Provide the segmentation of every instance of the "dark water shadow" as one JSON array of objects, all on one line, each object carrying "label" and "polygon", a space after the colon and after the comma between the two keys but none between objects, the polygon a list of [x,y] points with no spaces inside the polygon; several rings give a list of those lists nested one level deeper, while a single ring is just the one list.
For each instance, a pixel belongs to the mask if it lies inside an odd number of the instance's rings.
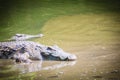
[{"label": "dark water shadow", "polygon": [[[62,8],[62,6],[65,7],[69,7],[69,5],[73,6],[77,6],[80,7],[80,9],[76,9],[76,11],[72,12],[72,10],[68,8],[68,11],[71,12],[66,14],[66,15],[73,14],[89,13],[87,14],[92,13],[115,13],[119,14],[120,12],[120,1],[118,0],[109,0],[111,1],[105,0],[90,0],[92,1],[86,0],[59,0],[61,1],[53,0],[33,0],[35,1],[31,0],[0,0],[0,34],[5,37],[0,37],[0,39],[5,39],[3,38],[8,37],[11,35],[11,31],[10,30],[6,30],[6,28],[12,26],[13,23],[16,23],[14,22],[9,23],[11,16],[14,20],[14,17],[17,18],[14,16],[12,15],[17,14],[17,16],[18,18],[21,14],[24,15],[30,14],[32,11],[33,10],[39,8],[40,10],[40,15],[46,14],[42,12],[45,11],[43,10],[51,7],[52,11],[50,12],[46,10],[46,13],[54,14],[54,15],[47,16],[47,15],[43,17],[41,15],[41,19],[37,19],[42,21],[41,22],[41,24],[45,23],[50,16],[53,17],[55,15],[57,15],[55,16],[62,14],[60,15],[65,15],[60,13],[62,12],[55,12],[54,7],[58,8],[58,10]],[[38,25],[42,28],[43,25]],[[26,13],[26,11],[27,9],[29,13]],[[30,15],[33,16],[33,14]],[[84,8],[81,7],[86,7]],[[65,11],[64,9],[63,11]],[[37,11],[36,12],[37,14]]]}]

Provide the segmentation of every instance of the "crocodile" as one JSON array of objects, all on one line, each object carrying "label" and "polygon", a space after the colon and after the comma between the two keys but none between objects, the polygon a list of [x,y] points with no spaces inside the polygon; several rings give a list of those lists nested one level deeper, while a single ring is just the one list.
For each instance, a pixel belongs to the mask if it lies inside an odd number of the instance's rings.
[{"label": "crocodile", "polygon": [[18,41],[25,40],[33,38],[40,38],[44,36],[43,34],[32,35],[24,34],[20,34],[18,33],[16,34],[9,39],[7,40],[11,40]]},{"label": "crocodile", "polygon": [[69,52],[66,52],[60,48],[56,45],[50,46],[43,45],[39,43],[31,41],[23,40],[14,40],[16,41],[0,42],[0,59],[12,59],[16,61],[16,62],[20,62],[31,63],[33,59],[34,60],[52,60],[67,61],[73,61],[77,59],[76,55],[68,53]]}]

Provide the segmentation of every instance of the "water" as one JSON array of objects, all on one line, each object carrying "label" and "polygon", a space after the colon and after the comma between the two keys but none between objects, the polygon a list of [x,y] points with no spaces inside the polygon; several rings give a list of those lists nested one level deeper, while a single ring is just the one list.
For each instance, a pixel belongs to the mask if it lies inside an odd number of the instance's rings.
[{"label": "water", "polygon": [[120,52],[120,17],[119,6],[120,4],[118,0],[109,0],[111,1],[103,0],[93,0],[89,2],[90,1],[84,0],[79,0],[75,1],[71,0],[63,0],[59,1],[53,0],[44,0],[46,1],[40,0],[36,0],[33,2],[30,0],[22,1],[24,0],[18,1],[14,1],[16,0],[5,2],[7,1],[1,0],[0,4],[1,14],[0,19],[1,17],[0,26],[0,41],[6,41],[12,36],[17,33],[30,34],[37,34],[42,33],[46,36],[40,39],[34,39],[35,42],[38,42],[47,45],[51,45],[56,44],[62,48],[66,51],[71,53],[77,55],[78,58],[75,63],[73,62],[46,61],[41,62],[37,61],[31,64],[18,64],[11,60],[0,60],[0,80],[120,80],[120,58],[119,60]]},{"label": "water", "polygon": [[[1,59],[0,62],[0,75],[1,79],[0,77],[1,80],[4,79],[17,79],[15,78],[19,75],[22,75],[36,72],[47,71],[53,71],[57,69],[66,67],[67,66],[73,66],[77,63],[75,62],[77,61],[67,62],[62,61],[64,62],[56,61],[33,61],[33,63],[28,63],[30,64],[26,63],[17,63],[12,60],[8,59],[8,60]],[[59,71],[58,74],[63,74],[63,72]],[[12,77],[14,78],[11,78]]]},{"label": "water", "polygon": [[[120,28],[119,27],[120,23],[116,21],[118,21],[117,15],[112,16],[99,14],[99,15],[92,14],[90,15],[82,15],[66,16],[62,16],[55,18],[54,18],[47,22],[42,30],[43,30],[45,36],[43,38],[39,39],[40,38],[33,40],[36,42],[49,45],[53,44],[57,44],[59,46],[64,50],[73,54],[77,55],[77,59],[76,62],[46,61],[41,62],[39,61],[35,61],[34,63],[30,64],[16,64],[14,61],[10,60],[0,60],[0,76],[1,80],[21,80],[19,79],[26,80],[40,80],[38,79],[45,80],[56,80],[60,79],[67,80],[112,80],[118,80],[120,79],[119,74],[120,76],[120,58],[119,60],[120,52],[119,33],[118,33]],[[114,26],[116,27],[114,29],[113,25]],[[71,26],[70,28],[68,27]]]}]

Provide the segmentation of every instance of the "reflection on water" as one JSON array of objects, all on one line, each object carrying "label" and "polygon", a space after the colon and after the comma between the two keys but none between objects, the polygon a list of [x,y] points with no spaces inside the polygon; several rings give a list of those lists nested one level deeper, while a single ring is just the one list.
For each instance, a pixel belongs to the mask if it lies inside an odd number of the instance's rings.
[{"label": "reflection on water", "polygon": [[51,70],[64,67],[67,66],[72,66],[76,64],[76,61],[72,61],[74,62],[61,62],[58,64],[54,64],[56,65],[48,66],[41,69],[45,70],[50,70],[51,68]]},{"label": "reflection on water", "polygon": [[35,71],[46,70],[52,70],[65,67],[67,66],[69,66],[67,67],[72,66],[76,64],[76,61],[33,61],[33,63],[28,63],[30,64],[24,63],[15,63],[14,61],[10,60],[3,60],[5,59],[2,60],[1,58],[0,63],[0,72],[4,72],[9,70],[10,71],[18,71],[16,72],[20,71],[20,73],[37,72]]},{"label": "reflection on water", "polygon": [[52,61],[52,63],[53,64],[48,64],[51,63],[51,61],[45,62],[44,64],[44,61],[35,61],[32,63],[28,64],[20,63],[22,64],[17,64],[12,67],[15,69],[19,69],[21,73],[25,73],[38,71],[43,70],[52,70],[60,68],[67,66],[72,66],[76,64],[76,61],[74,61],[68,62],[70,61],[66,62],[62,61],[63,62],[56,62]]}]

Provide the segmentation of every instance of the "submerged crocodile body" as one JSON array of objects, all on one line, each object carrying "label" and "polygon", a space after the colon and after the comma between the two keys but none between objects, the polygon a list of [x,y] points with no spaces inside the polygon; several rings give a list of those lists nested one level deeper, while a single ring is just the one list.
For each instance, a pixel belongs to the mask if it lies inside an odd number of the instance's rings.
[{"label": "submerged crocodile body", "polygon": [[34,35],[22,34],[16,34],[9,39],[10,40],[20,41],[29,39],[34,38],[40,38],[44,36],[43,34]]},{"label": "submerged crocodile body", "polygon": [[64,61],[69,60],[67,61],[76,60],[76,56],[72,54],[70,54],[66,52],[65,52],[60,48],[56,45],[54,46],[47,46],[31,41],[10,41],[6,42],[0,42],[0,58],[5,59],[13,59],[17,61],[15,62],[26,62],[28,63],[33,61],[30,61],[34,59],[35,60],[59,60]]}]

